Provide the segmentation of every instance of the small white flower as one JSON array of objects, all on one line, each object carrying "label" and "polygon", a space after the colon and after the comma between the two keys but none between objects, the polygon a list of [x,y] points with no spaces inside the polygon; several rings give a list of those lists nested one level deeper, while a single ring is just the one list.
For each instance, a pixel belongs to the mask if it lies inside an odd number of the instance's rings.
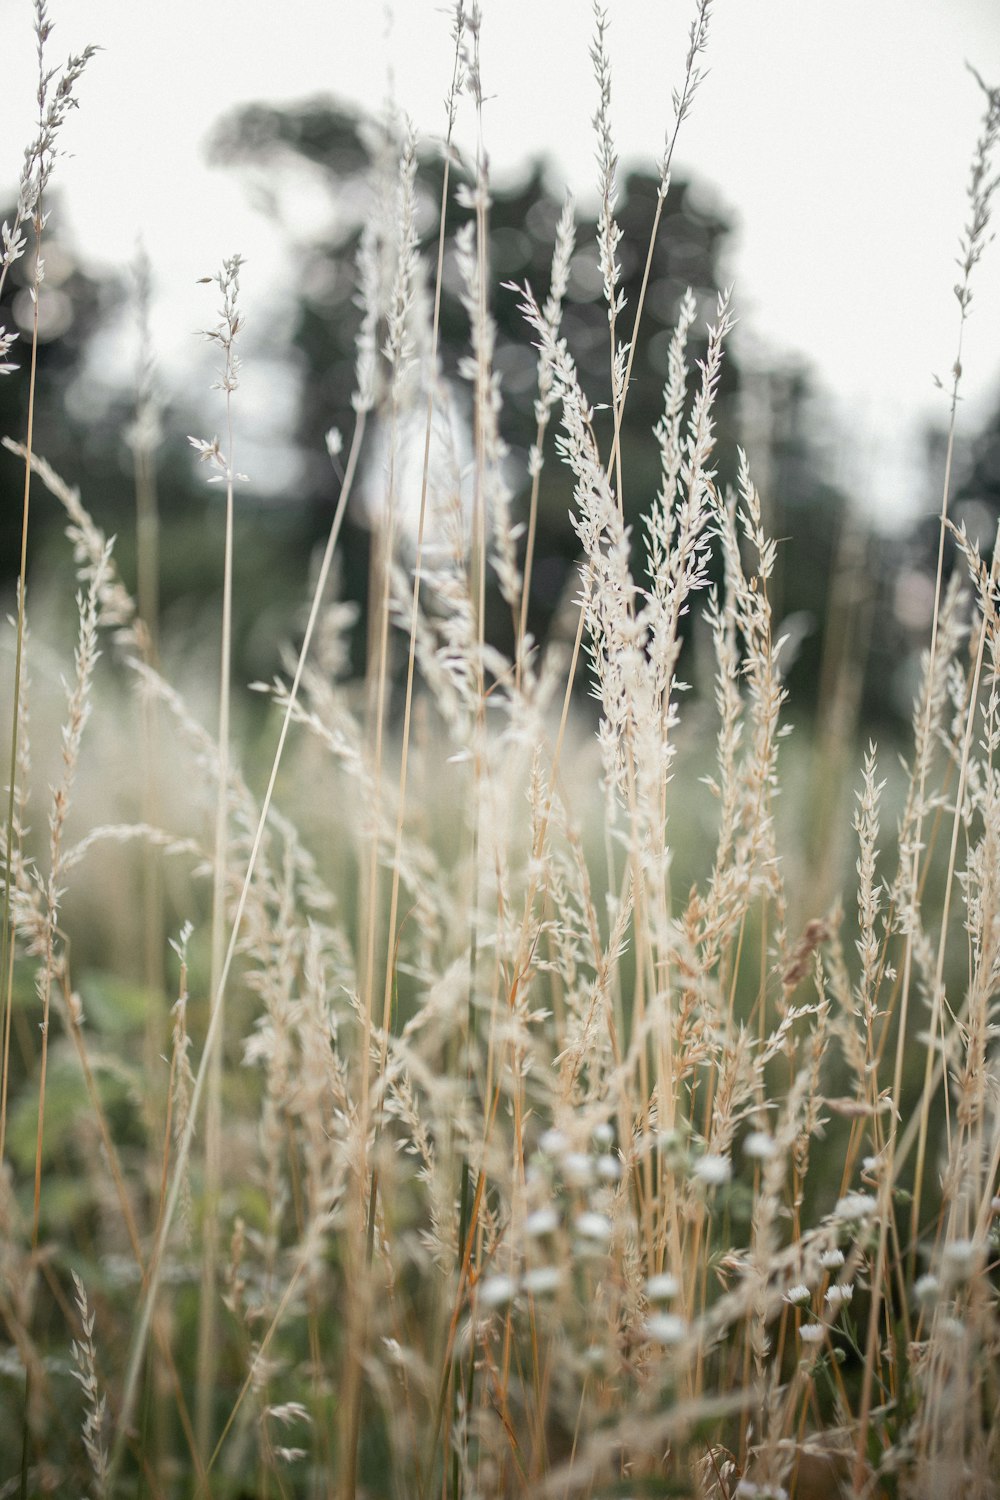
[{"label": "small white flower", "polygon": [[667,1131],[659,1131],[656,1142],[660,1150],[669,1154],[683,1150],[686,1145],[686,1137],[679,1129],[675,1128]]},{"label": "small white flower", "polygon": [[680,1293],[680,1281],[673,1275],[669,1273],[661,1273],[648,1279],[645,1289],[645,1295],[650,1302],[655,1302],[669,1300]]},{"label": "small white flower", "polygon": [[675,1314],[658,1314],[649,1318],[644,1325],[646,1336],[653,1342],[666,1346],[679,1344],[686,1336],[689,1329],[685,1319]]},{"label": "small white flower", "polygon": [[869,1218],[877,1211],[877,1200],[871,1195],[859,1192],[853,1191],[840,1198],[834,1208],[834,1218],[842,1222],[847,1222]]},{"label": "small white flower", "polygon": [[546,1156],[556,1156],[563,1152],[568,1144],[565,1133],[555,1128],[550,1128],[540,1137],[539,1148]]},{"label": "small white flower", "polygon": [[596,1165],[598,1176],[602,1181],[611,1183],[616,1182],[620,1179],[622,1172],[620,1160],[609,1152],[598,1157]]},{"label": "small white flower", "polygon": [[935,1303],[942,1288],[938,1277],[932,1273],[925,1273],[918,1278],[914,1285],[914,1295],[918,1302],[929,1304]]},{"label": "small white flower", "polygon": [[731,1163],[728,1157],[719,1155],[707,1154],[694,1163],[693,1174],[702,1182],[708,1186],[719,1186],[729,1182],[732,1175]]},{"label": "small white flower", "polygon": [[602,1147],[608,1148],[613,1144],[614,1138],[614,1128],[607,1122],[602,1122],[593,1129],[593,1138],[596,1144]]},{"label": "small white flower", "polygon": [[837,1283],[829,1287],[825,1295],[826,1302],[830,1308],[834,1309],[851,1301],[853,1297],[853,1285],[846,1283]]},{"label": "small white flower", "polygon": [[969,1239],[958,1239],[947,1244],[943,1248],[941,1258],[942,1270],[950,1281],[964,1280],[974,1273],[981,1261],[981,1248]]},{"label": "small white flower", "polygon": [[568,1152],[563,1156],[561,1165],[564,1179],[569,1186],[579,1188],[587,1187],[593,1181],[593,1162],[587,1154],[575,1151]]},{"label": "small white flower", "polygon": [[343,437],[341,431],[336,427],[331,427],[325,435],[325,444],[329,457],[333,460],[337,458],[341,453],[343,449]]},{"label": "small white flower", "polygon": [[795,1284],[788,1289],[784,1294],[783,1300],[794,1306],[800,1306],[808,1303],[811,1299],[811,1292],[808,1286],[804,1284]]},{"label": "small white flower", "polygon": [[829,1270],[834,1270],[843,1266],[845,1259],[843,1252],[837,1248],[824,1251],[820,1257],[820,1263],[823,1268]]},{"label": "small white flower", "polygon": [[822,1323],[810,1322],[802,1325],[799,1330],[799,1335],[803,1342],[809,1344],[817,1344],[823,1341],[826,1334],[826,1328]]},{"label": "small white flower", "polygon": [[557,1267],[543,1266],[528,1271],[524,1276],[522,1282],[523,1289],[533,1296],[542,1296],[557,1290],[562,1280],[562,1273]]},{"label": "small white flower", "polygon": [[611,1221],[606,1215],[593,1211],[586,1211],[579,1214],[574,1221],[574,1226],[578,1234],[586,1239],[596,1241],[608,1241],[611,1237],[613,1230]]},{"label": "small white flower", "polygon": [[513,1300],[517,1290],[517,1282],[512,1276],[497,1273],[486,1277],[478,1284],[478,1297],[480,1304],[488,1308],[503,1306]]},{"label": "small white flower", "polygon": [[545,1207],[535,1211],[528,1216],[524,1223],[524,1232],[531,1237],[540,1237],[555,1232],[559,1224],[559,1217],[555,1209],[551,1207]]},{"label": "small white flower", "polygon": [[767,1132],[758,1130],[749,1133],[743,1144],[744,1155],[754,1159],[765,1160],[772,1158],[776,1153],[777,1147],[773,1139]]}]

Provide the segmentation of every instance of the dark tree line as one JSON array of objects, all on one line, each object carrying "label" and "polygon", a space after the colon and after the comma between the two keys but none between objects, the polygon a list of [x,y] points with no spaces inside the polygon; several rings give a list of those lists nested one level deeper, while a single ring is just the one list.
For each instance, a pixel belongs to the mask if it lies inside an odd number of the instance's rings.
[{"label": "dark tree line", "polygon": [[[357,309],[355,257],[368,199],[369,154],[358,117],[321,98],[281,109],[256,105],[239,110],[218,127],[212,149],[223,168],[241,172],[285,226],[297,294],[277,352],[295,380],[297,475],[282,503],[244,495],[236,599],[249,601],[238,624],[238,677],[270,674],[301,598],[309,553],[325,536],[337,483],[323,445],[329,427],[351,430]],[[881,714],[892,704],[890,681],[908,637],[897,606],[897,567],[863,537],[845,538],[848,499],[824,476],[806,368],[749,374],[741,369],[737,344],[728,350],[718,405],[718,483],[734,480],[736,443],[748,444],[771,532],[782,540],[773,601],[792,638],[786,658],[794,702],[810,706],[831,656],[825,633],[833,578],[847,566],[864,596],[869,635],[856,649],[866,661],[868,707]],[[56,241],[47,252],[52,320],[40,349],[36,446],[81,489],[102,525],[119,536],[118,557],[128,578],[134,569],[132,456],[123,438],[133,418],[129,371],[119,371],[97,402],[79,377],[89,343],[109,320],[128,316],[128,282],[98,283]],[[731,220],[700,185],[679,179],[671,185],[655,250],[622,439],[626,463],[625,512],[639,546],[637,519],[659,484],[659,455],[651,432],[660,415],[669,339],[684,290],[693,287],[704,324],[718,296]],[[564,202],[537,161],[517,181],[494,185],[490,212],[491,310],[497,325],[496,363],[504,399],[503,431],[520,488],[515,505],[527,506],[527,452],[535,436],[535,353],[507,282],[528,283],[543,297],[547,289],[555,230]],[[164,415],[166,438],[158,454],[161,507],[161,598],[168,628],[195,628],[218,585],[219,560],[204,538],[211,502],[185,442],[191,419],[177,393],[167,393]],[[597,263],[594,214],[580,210],[563,327],[588,395],[595,404],[610,400],[608,320]],[[543,473],[529,627],[544,639],[560,600],[575,582],[576,539],[568,518],[573,482],[550,448]],[[652,174],[634,169],[622,178],[618,209],[626,331],[636,308],[658,184]],[[1000,514],[1000,422],[1000,416],[977,439],[962,478],[955,511],[982,520]],[[442,370],[460,388],[459,361],[468,349],[468,321],[452,260],[445,265],[440,344]],[[7,583],[15,573],[21,513],[16,463],[0,456],[0,563]],[[370,537],[361,517],[352,515],[342,541],[341,589],[363,604]],[[424,249],[435,243],[443,169],[439,153],[420,158],[417,178]],[[0,381],[0,428],[9,435],[24,433],[27,380],[23,371]],[[31,522],[34,565],[48,567],[56,521],[50,506],[39,506]],[[24,320],[26,261],[6,291],[0,321]],[[899,554],[913,570],[926,571],[927,537],[919,526]],[[597,428],[606,452],[610,446],[610,414],[602,414]],[[260,611],[260,576],[266,576],[271,608]],[[309,226],[298,230],[296,205],[307,201]],[[449,230],[466,214],[452,201]]]}]

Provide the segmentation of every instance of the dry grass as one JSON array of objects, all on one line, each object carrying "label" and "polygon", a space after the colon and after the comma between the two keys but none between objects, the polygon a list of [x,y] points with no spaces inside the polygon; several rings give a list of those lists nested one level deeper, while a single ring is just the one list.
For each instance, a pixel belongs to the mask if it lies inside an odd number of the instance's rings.
[{"label": "dry grass", "polygon": [[[492,352],[488,158],[483,142],[456,199],[465,216],[456,245],[470,327],[473,471],[432,437],[456,403],[436,364],[445,213],[429,277],[413,218],[414,141],[387,120],[361,256],[356,426],[301,649],[271,686],[278,746],[260,794],[228,725],[228,626],[214,735],[157,667],[155,620],[144,620],[78,495],[22,443],[23,468],[65,506],[79,579],[79,634],[59,735],[46,726],[48,665],[18,614],[5,852],[3,1103],[0,1131],[0,1408],[5,1434],[0,1493],[445,1496],[993,1496],[1000,1459],[996,1257],[1000,1144],[994,1033],[1000,957],[1000,714],[997,574],[963,540],[969,583],[939,584],[892,862],[881,856],[885,770],[873,746],[858,777],[856,909],[811,908],[775,813],[786,770],[784,691],[767,590],[775,558],[746,456],[733,494],[715,485],[713,407],[733,313],[722,297],[700,365],[686,358],[695,303],[681,304],[657,432],[662,481],[643,521],[649,584],[633,576],[621,501],[630,462],[619,437],[642,321],[619,297],[609,34],[598,10],[594,45],[601,200],[599,245],[610,327],[608,392],[584,394],[560,326],[573,216],[561,221],[548,300],[517,289],[538,361],[538,434],[525,536],[514,517]],[[524,599],[548,429],[559,420],[554,453],[572,469],[582,564],[573,648],[529,639]],[[387,453],[364,681],[344,680],[346,613],[329,587],[345,508],[373,424]],[[714,644],[715,753],[683,729],[682,622],[697,611]],[[227,559],[239,542],[233,513],[238,256],[221,271],[226,444],[198,444],[228,488]],[[1000,94],[987,90],[957,297],[964,332],[970,280],[987,238]],[[465,92],[481,115],[479,10],[456,7],[448,136]],[[673,840],[704,780],[714,795],[695,885],[677,880]],[[664,198],[675,140],[696,92],[711,8],[701,0],[663,162]],[[144,382],[136,446],[140,517],[154,546],[155,499]],[[400,446],[415,413],[427,430],[419,496],[402,493]],[[508,659],[485,638],[485,597],[496,588],[509,608],[516,646]],[[587,670],[601,710],[588,746],[570,687]],[[144,603],[155,599],[155,566],[144,555]],[[141,774],[120,778],[111,746]],[[172,995],[157,981],[171,949]],[[951,478],[943,476],[942,558]]]}]

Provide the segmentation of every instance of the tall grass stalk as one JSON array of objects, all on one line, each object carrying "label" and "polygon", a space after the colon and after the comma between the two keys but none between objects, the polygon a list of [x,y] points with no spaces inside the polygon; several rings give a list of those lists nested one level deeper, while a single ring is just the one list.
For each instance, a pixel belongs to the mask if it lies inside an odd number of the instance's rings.
[{"label": "tall grass stalk", "polygon": [[[136,515],[136,604],[143,629],[140,645],[144,660],[154,668],[158,663],[159,614],[160,526],[156,452],[162,440],[162,426],[158,404],[150,318],[152,289],[150,261],[143,247],[138,248],[134,264],[134,289],[138,343],[135,416],[127,437],[132,451]],[[154,1069],[161,1045],[161,1018],[154,998],[165,994],[163,895],[161,873],[154,849],[144,849],[142,873],[143,924],[143,980],[148,996],[146,1067]],[[160,823],[158,796],[159,719],[155,703],[148,695],[142,702],[143,767],[142,820],[151,827]]]},{"label": "tall grass stalk", "polygon": [[[124,1452],[124,1435],[136,1401],[139,1376],[161,1280],[165,1248],[179,1206],[188,1184],[187,1172],[200,1104],[212,1056],[221,1042],[222,1023],[217,998],[228,983],[253,879],[263,843],[289,730],[295,718],[304,671],[319,617],[345,515],[354,487],[368,414],[369,384],[367,375],[363,376],[356,401],[357,419],[337,504],[317,578],[304,634],[291,682],[284,696],[281,724],[240,891],[231,922],[228,941],[215,990],[200,1062],[191,1087],[185,1126],[178,1141],[170,1183],[160,1215],[143,1301],[132,1334],[121,1403],[121,1419],[111,1461],[111,1472],[115,1472]],[[362,332],[359,363],[366,365],[368,349]],[[223,1441],[220,1437],[212,1456],[213,1463]]]},{"label": "tall grass stalk", "polygon": [[[0,984],[2,988],[2,1061],[0,1065],[0,1172],[4,1164],[9,1080],[11,1019],[14,1000],[14,933],[12,923],[12,898],[15,864],[22,834],[15,817],[19,763],[18,745],[22,722],[21,696],[24,648],[32,451],[34,438],[40,293],[44,274],[43,241],[45,192],[55,163],[60,130],[75,99],[76,86],[95,49],[89,46],[80,56],[70,56],[63,70],[48,68],[46,47],[52,30],[45,0],[34,0],[34,29],[38,70],[37,100],[38,118],[37,134],[25,150],[13,227],[4,223],[0,284],[1,292],[11,267],[28,248],[24,228],[29,222],[33,233],[34,255],[31,281],[32,323],[18,583],[14,673],[11,706],[11,732],[5,829],[3,917],[0,938]],[[52,954],[49,946],[40,987],[42,1010],[31,1244],[34,1253],[38,1246],[41,1191],[41,1156],[44,1129],[49,1020],[49,988]],[[26,1363],[23,1435],[21,1457],[21,1495],[26,1493],[28,1461],[31,1366]],[[16,336],[0,327],[0,374],[9,375],[13,367],[5,360]],[[53,919],[58,890],[50,877],[49,895]],[[55,830],[52,844],[54,855],[59,847]]]},{"label": "tall grass stalk", "polygon": [[[25,150],[13,225],[3,224],[3,250],[0,259],[0,294],[12,267],[28,250],[27,227],[31,227],[34,247],[31,286],[32,315],[23,491],[11,721],[11,743],[6,815],[3,924],[0,939],[0,970],[3,987],[3,1057],[0,1081],[0,1166],[4,1158],[11,1013],[13,990],[13,937],[11,925],[12,872],[18,833],[15,816],[25,616],[31,477],[30,456],[33,448],[37,371],[39,297],[44,276],[43,243],[45,193],[58,155],[57,144],[69,110],[75,105],[77,84],[85,68],[97,49],[89,46],[79,55],[71,55],[62,69],[49,69],[46,49],[52,29],[45,0],[34,0],[34,31],[38,71],[36,98],[38,110],[37,132]],[[0,375],[9,376],[17,367],[7,359],[18,335],[0,326]]]},{"label": "tall grass stalk", "polygon": [[[969,219],[962,236],[959,261],[961,277],[954,290],[959,309],[959,326],[956,352],[951,372],[950,415],[947,436],[939,526],[939,537],[930,651],[932,668],[935,658],[942,585],[945,539],[947,534],[965,329],[972,300],[972,275],[988,242],[992,204],[1000,179],[995,173],[994,159],[1000,139],[1000,91],[990,89],[974,74],[986,98],[985,114],[971,165],[968,189]],[[950,899],[967,762],[968,744],[976,714],[982,653],[978,654],[969,697],[969,723],[957,797],[935,976],[935,988],[930,1030],[931,1045],[927,1048],[915,1174],[916,1184],[911,1216],[911,1239],[915,1242],[918,1231],[930,1107],[934,1095],[931,1083],[938,1032],[945,1025],[940,1009]],[[914,859],[919,858],[919,824]],[[985,644],[986,619],[981,630],[981,641]],[[912,878],[917,882],[917,867]]]},{"label": "tall grass stalk", "polygon": [[[432,317],[425,380],[427,390],[419,500],[410,608],[411,620],[406,666],[395,833],[386,935],[380,1052],[377,1075],[384,1075],[390,1027],[395,965],[403,832],[406,816],[416,658],[415,634],[419,615],[421,582],[423,573],[435,400],[439,379],[437,367],[447,218],[450,194],[453,139],[459,93],[463,82],[463,51],[466,23],[464,0],[456,0],[453,21],[454,52],[451,83],[446,101],[447,123],[442,152],[443,166]],[[358,1351],[352,1369],[354,1377],[348,1390],[345,1495],[352,1498],[356,1490],[356,1464],[361,1421],[360,1372],[368,1331],[362,1318],[357,1330]],[[368,1198],[365,1231],[365,1259],[370,1264],[373,1246],[379,1193],[377,1168],[365,1169]],[[398,252],[401,258],[408,252],[402,243]],[[376,1134],[381,1126],[381,1100]],[[408,170],[404,157],[400,172]],[[365,1122],[364,1137],[367,1141],[368,1128]],[[384,602],[388,616],[388,596]],[[367,1055],[362,1065],[367,1069]]]},{"label": "tall grass stalk", "polygon": [[219,754],[213,865],[210,986],[213,1011],[218,1011],[218,1042],[212,1050],[207,1091],[205,1131],[205,1201],[202,1279],[198,1344],[199,1379],[196,1412],[199,1447],[204,1456],[210,1449],[217,1365],[218,1200],[221,1178],[222,1069],[225,1034],[225,987],[221,979],[225,955],[227,923],[227,890],[229,855],[230,739],[234,502],[236,475],[233,430],[233,396],[239,382],[239,358],[234,345],[244,323],[238,303],[242,259],[238,254],[226,261],[214,279],[223,298],[219,323],[205,335],[221,349],[224,362],[217,385],[225,399],[226,447],[223,452],[217,440],[189,439],[201,459],[215,470],[208,482],[225,484],[225,517],[217,744]]}]

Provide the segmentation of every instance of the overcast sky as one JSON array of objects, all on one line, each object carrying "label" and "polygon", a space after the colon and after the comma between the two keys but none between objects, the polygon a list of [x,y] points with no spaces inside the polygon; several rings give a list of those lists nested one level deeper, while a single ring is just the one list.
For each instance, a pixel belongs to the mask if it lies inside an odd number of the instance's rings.
[{"label": "overcast sky", "polygon": [[[716,0],[705,66],[710,70],[680,140],[678,168],[702,178],[740,225],[728,262],[745,349],[803,355],[816,371],[831,424],[838,423],[838,478],[855,489],[883,524],[899,517],[918,499],[918,434],[927,414],[942,406],[931,376],[948,374],[956,346],[955,255],[965,212],[965,185],[982,107],[967,60],[991,83],[1000,83],[1000,9],[991,0]],[[205,165],[204,142],[218,116],[240,100],[291,100],[322,91],[373,109],[382,101],[390,68],[398,101],[426,137],[440,135],[450,66],[449,14],[433,0],[283,0],[281,7],[259,0],[50,0],[53,62],[93,41],[105,49],[88,70],[64,143],[74,156],[58,165],[61,207],[81,252],[104,263],[129,260],[140,232],[155,262],[158,301],[157,336],[169,363],[190,348],[189,335],[211,315],[197,281],[237,249],[247,258],[244,306],[264,305],[285,236],[251,208],[237,176]],[[488,146],[494,172],[512,171],[528,154],[543,153],[579,195],[593,184],[590,0],[484,0],[482,48]],[[608,0],[615,131],[622,162],[659,156],[673,87],[680,81],[693,0]],[[29,0],[0,0],[4,86],[0,100],[0,182],[13,182],[32,127],[35,65]],[[1000,395],[1000,247],[982,261],[965,353],[966,421],[971,427]]]}]

